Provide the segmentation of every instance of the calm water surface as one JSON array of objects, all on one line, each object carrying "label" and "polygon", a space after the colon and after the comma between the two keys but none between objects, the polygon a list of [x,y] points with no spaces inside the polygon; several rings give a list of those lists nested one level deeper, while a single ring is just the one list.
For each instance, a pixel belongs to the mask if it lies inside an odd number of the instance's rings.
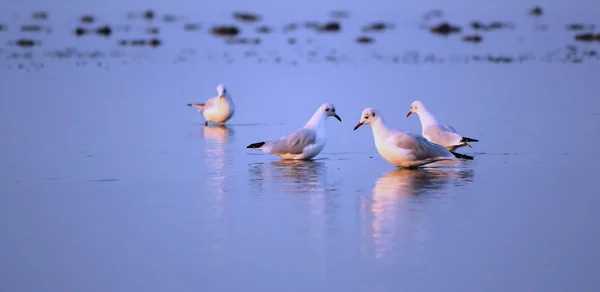
[{"label": "calm water surface", "polygon": [[[489,64],[402,65],[368,62],[361,64],[311,64],[295,67],[271,65],[170,64],[157,62],[106,69],[57,63],[36,71],[0,70],[0,134],[3,138],[0,154],[0,291],[466,291],[597,291],[600,287],[597,273],[600,261],[598,224],[600,201],[595,180],[600,172],[598,142],[600,107],[597,63],[498,65]],[[455,126],[462,134],[482,141],[459,151],[477,157],[472,161],[437,165],[413,171],[396,169],[377,154],[369,126],[352,131],[364,107],[378,108],[391,126],[421,132],[418,117],[405,117],[412,100],[422,100],[439,119]],[[251,143],[277,137],[302,126],[323,102],[333,103],[343,121],[327,120],[329,140],[323,152],[312,162],[281,162],[277,157],[244,148]],[[217,83],[226,83],[239,110],[226,127],[204,127],[202,116],[184,104],[214,96]]]}]

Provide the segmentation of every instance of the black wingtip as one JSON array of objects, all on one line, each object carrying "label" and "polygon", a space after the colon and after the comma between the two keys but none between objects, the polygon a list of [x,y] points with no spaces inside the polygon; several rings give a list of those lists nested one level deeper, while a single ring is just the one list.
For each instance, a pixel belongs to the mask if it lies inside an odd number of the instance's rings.
[{"label": "black wingtip", "polygon": [[187,106],[191,106],[190,107],[194,105],[190,103],[188,103]]},{"label": "black wingtip", "polygon": [[246,148],[250,148],[254,149],[262,147],[265,143],[266,142],[256,142],[258,143],[253,143],[247,146]]},{"label": "black wingtip", "polygon": [[470,142],[479,142],[479,140],[474,139],[466,137],[461,137],[463,138],[459,141],[461,142],[465,142],[463,143]]},{"label": "black wingtip", "polygon": [[462,159],[473,160],[474,158],[474,157],[458,153],[451,151],[450,152],[457,158]]}]

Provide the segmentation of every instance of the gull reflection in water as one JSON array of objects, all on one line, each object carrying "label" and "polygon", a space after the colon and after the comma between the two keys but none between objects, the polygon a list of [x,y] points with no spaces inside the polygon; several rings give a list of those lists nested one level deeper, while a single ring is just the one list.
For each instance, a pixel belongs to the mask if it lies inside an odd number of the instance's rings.
[{"label": "gull reflection in water", "polygon": [[272,187],[279,191],[286,193],[309,194],[321,194],[325,192],[326,186],[326,176],[327,168],[325,162],[317,161],[282,160],[268,163],[256,163],[250,165],[250,182],[255,188],[255,192],[263,193]]},{"label": "gull reflection in water", "polygon": [[310,236],[320,238],[324,235],[326,227],[326,213],[333,203],[327,195],[327,166],[325,162],[315,160],[309,161],[281,160],[273,162],[251,164],[249,169],[250,175],[250,183],[253,187],[253,193],[260,195],[266,194],[272,196],[283,193],[289,199],[294,201],[294,211],[298,211],[304,213],[300,218],[306,218],[308,226],[300,227],[302,232],[308,232]]},{"label": "gull reflection in water", "polygon": [[410,249],[420,249],[423,242],[431,238],[426,227],[427,207],[422,204],[429,202],[433,202],[447,199],[453,187],[463,185],[472,181],[473,171],[469,169],[464,169],[448,167],[430,167],[412,170],[406,169],[398,169],[384,173],[376,182],[371,197],[364,197],[361,206],[363,220],[366,224],[367,238],[371,238],[373,251],[375,258],[385,258],[392,250],[400,254]]},{"label": "gull reflection in water", "polygon": [[208,223],[207,229],[213,241],[211,246],[214,257],[218,266],[223,264],[223,256],[226,252],[222,249],[225,235],[224,230],[225,218],[224,214],[225,210],[225,201],[227,173],[231,155],[228,155],[229,150],[228,145],[233,138],[234,131],[226,126],[205,126],[201,131],[200,135],[206,141],[204,151],[204,156],[203,167],[208,171],[205,174],[206,181],[202,193],[206,201],[205,205],[207,209],[205,214],[209,217],[203,221]]}]

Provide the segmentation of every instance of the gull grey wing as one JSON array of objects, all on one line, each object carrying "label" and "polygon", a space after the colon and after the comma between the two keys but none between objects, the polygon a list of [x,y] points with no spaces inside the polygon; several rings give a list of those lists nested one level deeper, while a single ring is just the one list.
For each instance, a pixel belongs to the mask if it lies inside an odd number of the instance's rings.
[{"label": "gull grey wing", "polygon": [[410,133],[401,132],[397,132],[392,135],[395,143],[398,147],[412,151],[413,154],[417,160],[421,160],[430,158],[441,157],[445,157],[451,155],[446,148],[440,145],[430,142],[422,136],[416,134]]},{"label": "gull grey wing", "polygon": [[301,154],[307,146],[313,145],[316,141],[316,132],[304,128],[284,136],[278,140],[269,141],[272,145],[271,152],[274,153],[299,154]]},{"label": "gull grey wing", "polygon": [[460,143],[461,136],[457,134],[453,128],[437,124],[439,125],[434,125],[426,128],[423,134],[428,136],[432,142],[439,144],[446,145],[452,145]]}]

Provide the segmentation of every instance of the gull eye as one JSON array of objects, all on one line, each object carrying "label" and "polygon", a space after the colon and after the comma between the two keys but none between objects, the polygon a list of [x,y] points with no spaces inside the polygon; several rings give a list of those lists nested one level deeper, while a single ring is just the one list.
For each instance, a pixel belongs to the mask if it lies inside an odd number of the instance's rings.
[{"label": "gull eye", "polygon": [[372,115],[374,118],[376,114],[373,112]]},{"label": "gull eye", "polygon": [[329,108],[326,108],[325,111],[329,111]]}]

